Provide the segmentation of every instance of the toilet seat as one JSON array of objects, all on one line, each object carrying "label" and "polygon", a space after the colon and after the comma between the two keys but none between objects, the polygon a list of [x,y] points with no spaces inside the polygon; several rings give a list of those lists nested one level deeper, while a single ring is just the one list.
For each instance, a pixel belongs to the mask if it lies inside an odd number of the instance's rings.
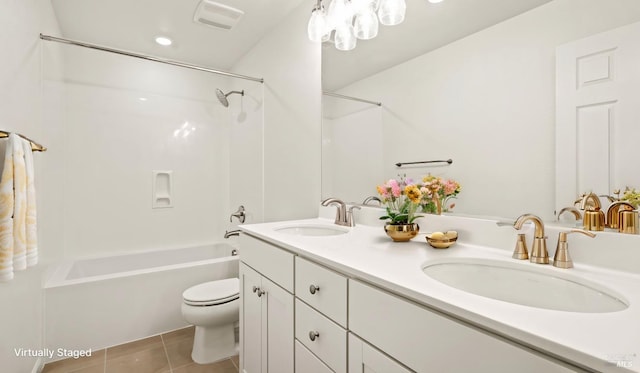
[{"label": "toilet seat", "polygon": [[190,287],[183,292],[183,299],[185,304],[195,306],[210,306],[224,304],[239,298],[239,278],[231,278],[227,279],[207,282]]}]

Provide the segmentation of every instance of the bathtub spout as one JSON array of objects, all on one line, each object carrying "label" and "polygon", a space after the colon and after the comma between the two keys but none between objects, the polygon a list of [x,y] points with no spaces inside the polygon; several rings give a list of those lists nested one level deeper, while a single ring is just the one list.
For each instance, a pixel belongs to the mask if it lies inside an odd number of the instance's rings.
[{"label": "bathtub spout", "polygon": [[225,231],[224,238],[227,239],[232,236],[239,236],[241,232],[241,230],[233,230],[229,231]]}]

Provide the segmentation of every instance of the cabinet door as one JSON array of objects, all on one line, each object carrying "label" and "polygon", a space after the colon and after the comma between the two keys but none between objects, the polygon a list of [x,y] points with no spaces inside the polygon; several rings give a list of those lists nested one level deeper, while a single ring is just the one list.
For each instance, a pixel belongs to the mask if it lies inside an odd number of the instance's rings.
[{"label": "cabinet door", "polygon": [[411,373],[411,371],[401,365],[369,345],[351,333],[349,333],[348,341],[349,345],[349,355],[348,359],[349,369],[349,373]]},{"label": "cabinet door", "polygon": [[305,347],[297,340],[295,343],[295,368],[297,373],[334,373],[330,368],[314,355]]},{"label": "cabinet door", "polygon": [[262,299],[257,294],[253,292],[253,287],[261,288],[261,276],[243,263],[240,263],[240,285],[241,289],[240,300],[240,368],[242,373],[262,373]]},{"label": "cabinet door", "polygon": [[263,331],[266,335],[266,342],[264,336],[263,355],[263,367],[267,366],[262,372],[273,373],[294,373],[294,296],[268,279],[263,277],[261,287],[266,293],[262,296],[263,320]]},{"label": "cabinet door", "polygon": [[582,371],[560,361],[466,324],[447,316],[407,301],[356,280],[349,280],[349,325],[351,331],[410,368],[420,373],[431,372],[465,373],[473,372],[564,373]]}]

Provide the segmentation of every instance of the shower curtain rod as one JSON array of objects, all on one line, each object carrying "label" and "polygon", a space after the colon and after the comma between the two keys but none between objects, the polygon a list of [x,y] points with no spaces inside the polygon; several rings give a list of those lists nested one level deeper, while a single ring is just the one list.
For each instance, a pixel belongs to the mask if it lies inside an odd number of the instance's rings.
[{"label": "shower curtain rod", "polygon": [[172,60],[152,56],[130,52],[107,47],[102,46],[85,42],[45,35],[41,33],[40,38],[44,40],[79,46],[92,49],[113,53],[146,60],[192,69],[230,77],[264,83],[264,79],[247,76],[209,68]]},{"label": "shower curtain rod", "polygon": [[331,92],[325,92],[327,91],[323,92],[323,95],[335,97],[350,100],[366,103],[372,104],[373,105],[382,106],[382,103],[363,99],[355,97],[343,95]]}]

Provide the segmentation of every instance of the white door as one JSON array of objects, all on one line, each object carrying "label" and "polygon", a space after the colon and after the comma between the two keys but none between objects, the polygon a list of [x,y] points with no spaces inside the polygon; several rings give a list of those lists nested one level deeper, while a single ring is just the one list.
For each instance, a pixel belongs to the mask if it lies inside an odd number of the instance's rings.
[{"label": "white door", "polygon": [[258,292],[253,292],[254,287],[261,288],[261,275],[241,262],[239,271],[241,291],[240,316],[240,368],[242,373],[262,373],[262,314],[263,314],[261,297],[258,297]]},{"label": "white door", "polygon": [[363,341],[351,333],[349,333],[348,341],[349,345],[349,354],[348,359],[349,373],[411,373],[412,371],[406,368],[380,352]]},{"label": "white door", "polygon": [[266,341],[263,335],[263,348],[266,346],[266,351],[263,350],[263,361],[264,373],[294,373],[294,296],[266,278],[262,277],[262,287],[265,293],[262,297],[263,307],[263,331],[266,335]]},{"label": "white door", "polygon": [[557,47],[556,66],[556,211],[571,205],[578,195],[587,192],[611,195],[614,189],[622,189],[626,186],[640,188],[640,169],[637,165],[638,147],[640,139],[640,22],[625,26]]}]

